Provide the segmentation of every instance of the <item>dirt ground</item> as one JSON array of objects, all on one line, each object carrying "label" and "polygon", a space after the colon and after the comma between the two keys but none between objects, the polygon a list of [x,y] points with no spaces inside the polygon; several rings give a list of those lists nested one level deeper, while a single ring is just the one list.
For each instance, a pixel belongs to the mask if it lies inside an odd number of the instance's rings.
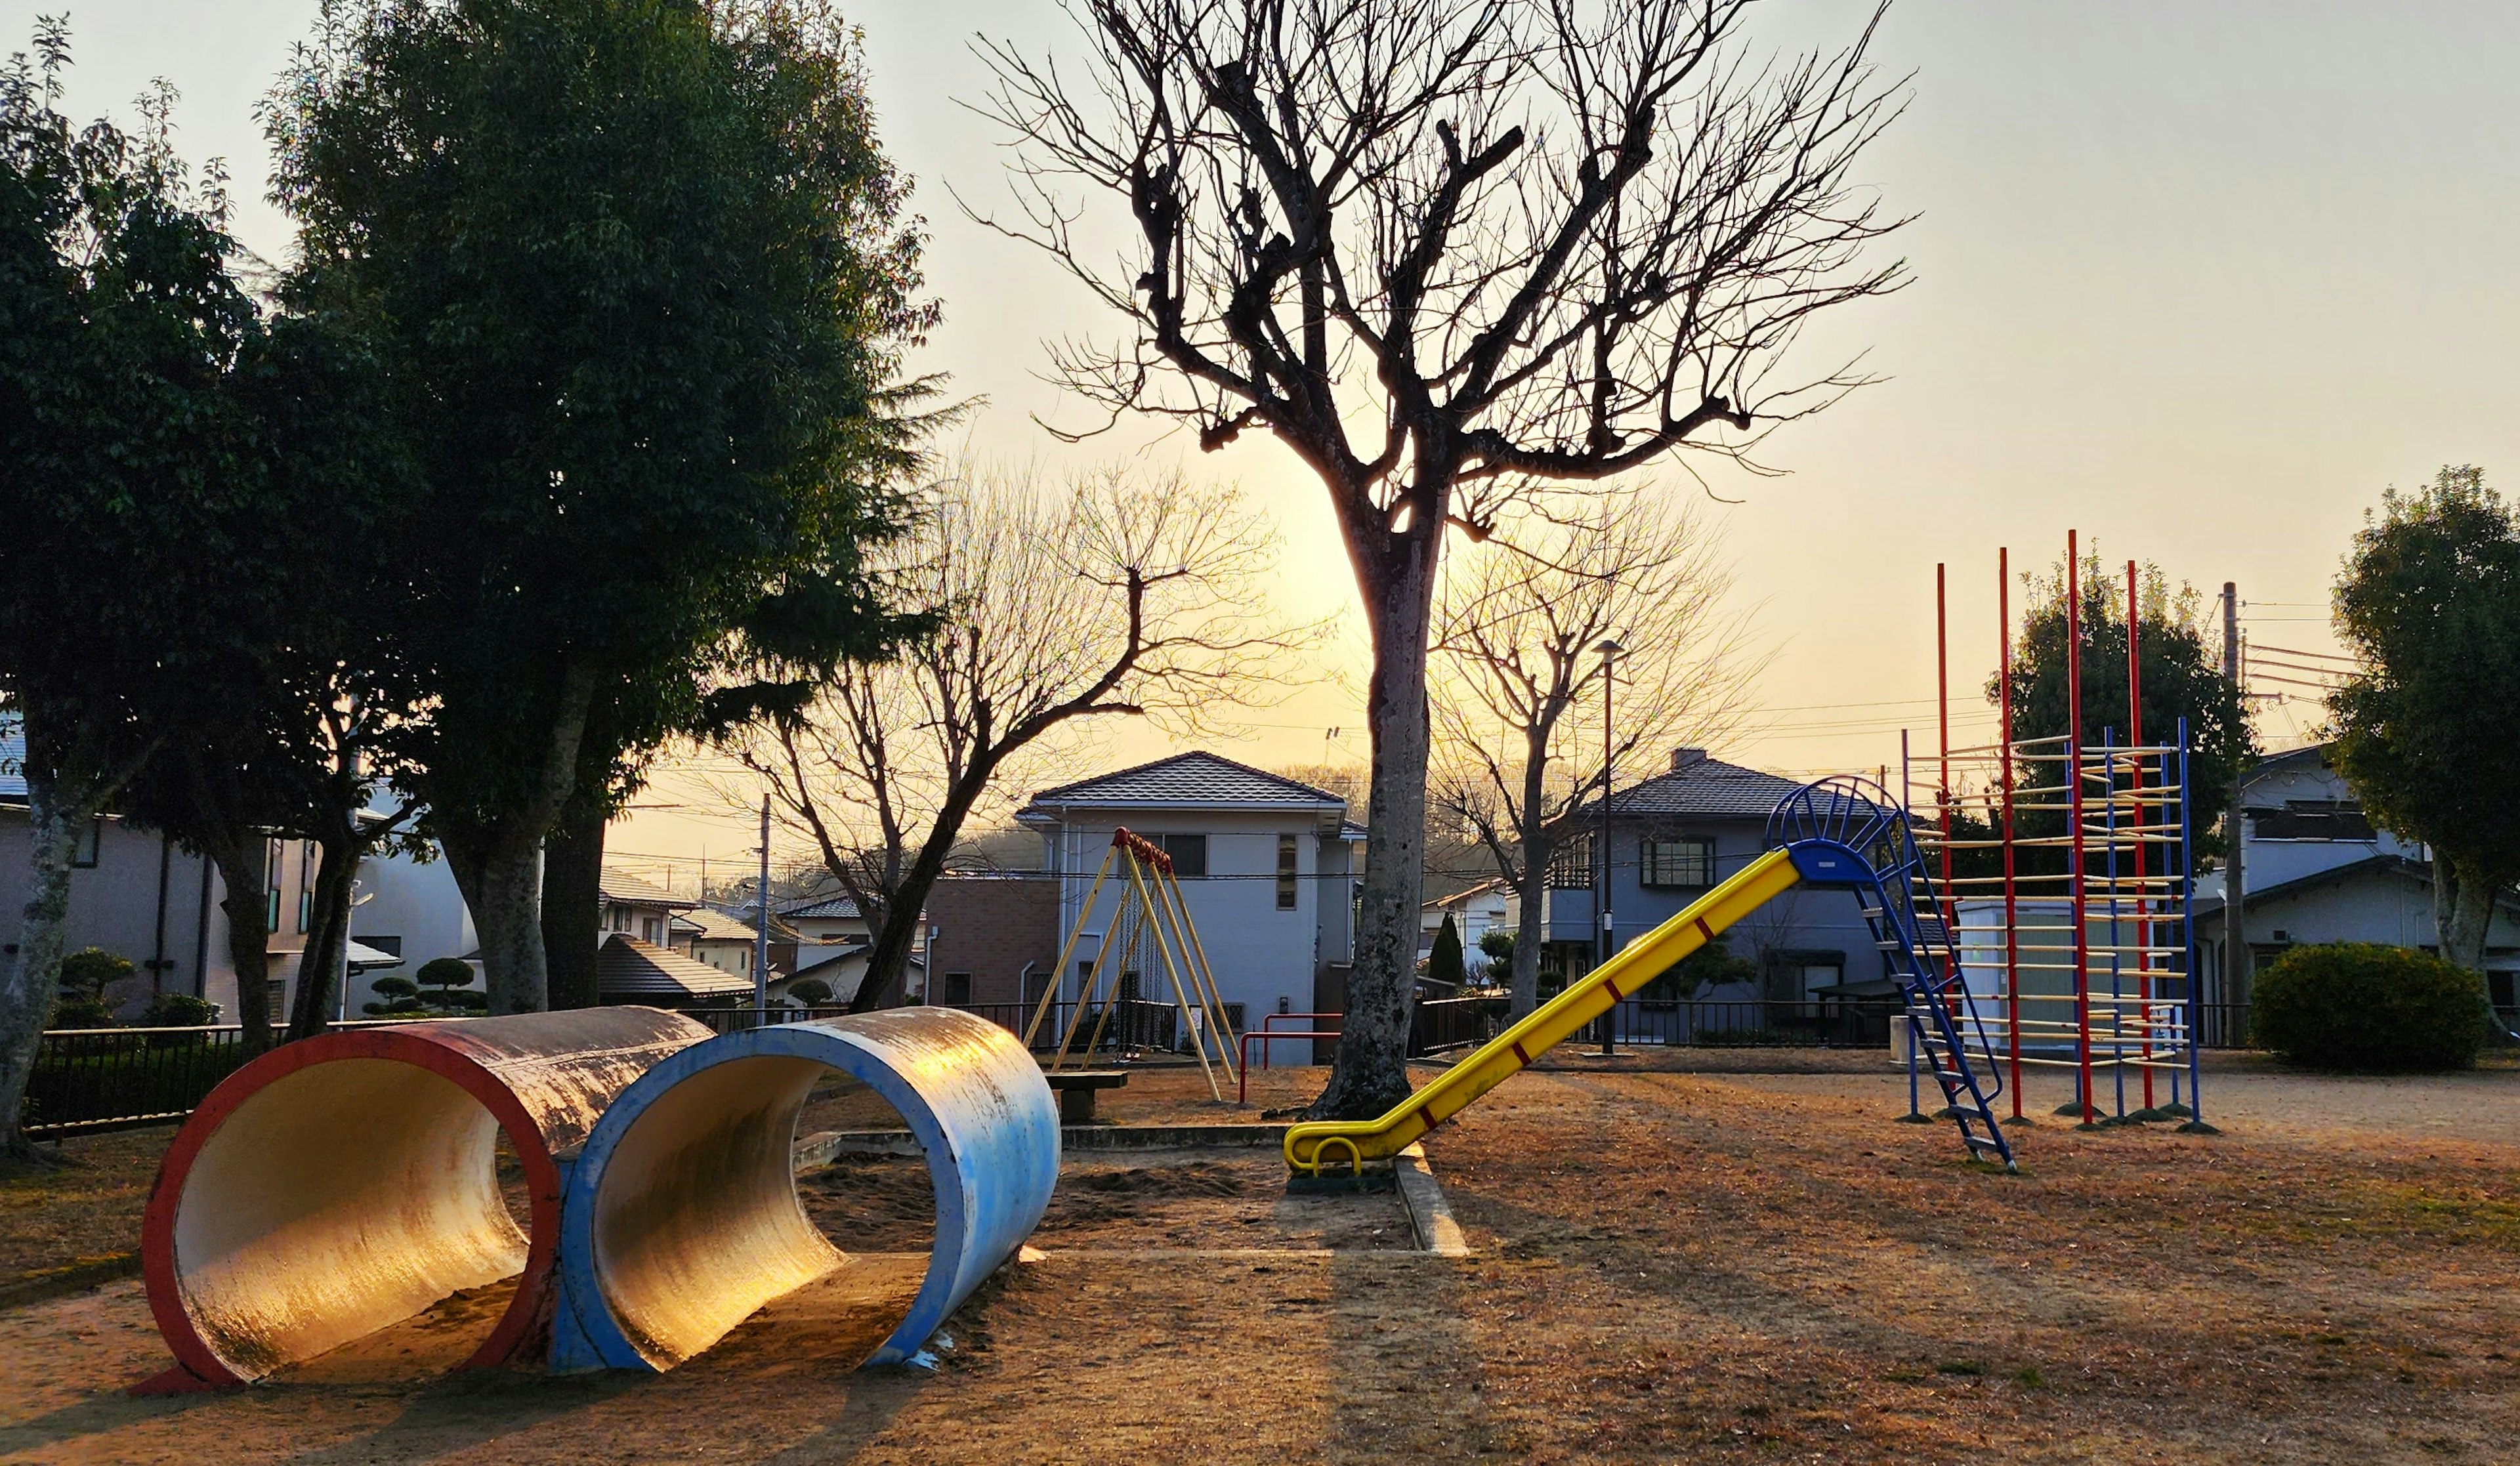
[{"label": "dirt ground", "polygon": [[[2498,1462],[2520,1459],[2520,1071],[2403,1080],[2313,1080],[2241,1065],[2209,1074],[2205,1107],[2219,1137],[2147,1128],[2082,1133],[2040,1112],[2065,1097],[2053,1078],[2032,1082],[2016,1177],[1965,1163],[1948,1127],[1898,1125],[1905,1083],[1882,1072],[1653,1072],[1645,1061],[1571,1062],[1517,1079],[1428,1138],[1428,1154],[1476,1251],[1462,1261],[1392,1250],[1284,1210],[1291,1201],[1388,1208],[1388,1197],[1285,1197],[1269,1151],[1156,1157],[1076,1151],[1032,1260],[1008,1268],[952,1320],[937,1370],[845,1371],[873,1343],[864,1300],[906,1275],[882,1255],[773,1306],[695,1362],[658,1378],[489,1376],[416,1381],[374,1361],[329,1356],[290,1380],[235,1395],[134,1401],[117,1391],[163,1359],[136,1281],[0,1312],[0,1453],[30,1460],[927,1462],[1493,1460]],[[916,1239],[919,1171],[865,1160],[825,1172],[831,1203],[875,1240]],[[1222,1121],[1213,1100],[1143,1074],[1105,1111]],[[1286,1103],[1321,1076],[1276,1071]]]}]

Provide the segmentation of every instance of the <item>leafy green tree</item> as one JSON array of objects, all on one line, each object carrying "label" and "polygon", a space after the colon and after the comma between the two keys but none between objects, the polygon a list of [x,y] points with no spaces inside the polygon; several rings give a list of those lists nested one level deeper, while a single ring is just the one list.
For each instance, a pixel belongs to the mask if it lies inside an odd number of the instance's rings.
[{"label": "leafy green tree", "polygon": [[1755,960],[1732,954],[1727,938],[1720,936],[1702,945],[1641,989],[1639,997],[1669,1000],[1690,1000],[1717,986],[1756,981],[1759,969]]},{"label": "leafy green tree", "polygon": [[665,735],[713,716],[709,689],[750,659],[785,652],[781,634],[810,621],[815,647],[883,642],[882,587],[858,573],[860,547],[890,532],[902,514],[884,486],[908,459],[915,427],[898,357],[927,325],[902,186],[876,146],[861,67],[849,32],[823,9],[772,0],[334,0],[272,111],[276,195],[302,227],[291,299],[354,320],[397,385],[391,408],[427,489],[406,537],[405,640],[435,700],[392,738],[400,784],[419,798],[475,917],[494,1011],[538,1010],[549,999],[538,884],[542,842],[594,768],[630,777]]},{"label": "leafy green tree", "polygon": [[1448,911],[1444,916],[1431,946],[1426,974],[1431,981],[1456,988],[1462,986],[1467,982],[1463,948],[1453,915]]},{"label": "leafy green tree", "polygon": [[2474,466],[2442,467],[2433,482],[2409,496],[2391,491],[2356,537],[2333,597],[2338,630],[2367,668],[2330,697],[2339,767],[2367,814],[2381,826],[2431,846],[2438,946],[2445,958],[2480,970],[2497,894],[2520,878],[2520,823],[2510,817],[2520,798],[2520,520]]},{"label": "leafy green tree", "polygon": [[[2157,566],[2139,569],[2138,600],[2143,739],[2149,746],[2175,743],[2179,721],[2185,718],[2190,747],[2188,799],[2196,817],[2198,855],[2209,858],[2220,846],[2205,824],[2227,804],[2233,781],[2257,756],[2255,738],[2236,689],[2225,678],[2198,594],[2185,585],[2173,592]],[[2013,729],[2016,739],[2061,738],[2070,733],[2065,573],[2061,563],[2045,572],[2024,572],[2030,605],[2016,637],[2012,674]],[[2092,555],[2081,566],[2081,741],[2094,750],[2110,735],[2121,746],[2131,741],[2125,582]],[[1987,802],[1986,791],[1954,791],[1962,802],[1955,811],[1955,834],[1979,839],[2000,826],[2000,808]],[[2065,830],[2060,814],[2016,813],[2016,833],[2050,836]],[[2017,867],[2023,871],[2062,869],[2063,857],[2053,849],[2020,851]],[[1985,692],[1991,705],[2002,700],[2000,679],[1990,679]],[[2022,770],[2015,776],[2025,783],[2048,782],[2045,776]],[[1973,866],[1961,873],[1993,873],[1994,866]]]},{"label": "leafy green tree", "polygon": [[59,970],[73,851],[79,832],[138,772],[162,740],[161,685],[216,628],[201,615],[202,585],[224,574],[217,546],[199,537],[191,511],[233,475],[240,444],[229,372],[257,326],[254,306],[227,272],[226,201],[216,172],[198,185],[172,151],[166,123],[172,97],[162,90],[144,100],[142,128],[130,134],[103,121],[76,129],[58,109],[69,49],[61,22],[39,23],[33,62],[21,54],[0,69],[0,696],[22,723],[29,806],[27,900],[16,925],[15,957],[0,953],[0,1132],[13,1155],[32,1155],[20,1128],[23,1091]]},{"label": "leafy green tree", "polygon": [[[475,975],[471,964],[457,957],[439,957],[423,964],[414,977],[417,988],[424,991],[429,1005],[446,1014],[476,1013],[487,1009],[487,995],[472,987]],[[382,990],[382,979],[376,986]]]},{"label": "leafy green tree", "polygon": [[793,983],[788,990],[788,996],[809,1006],[828,1004],[832,1000],[833,991],[828,983],[819,978],[806,978]]},{"label": "leafy green tree", "polygon": [[1516,938],[1514,931],[1492,927],[1479,938],[1478,947],[1493,962],[1509,969],[1513,960]]}]

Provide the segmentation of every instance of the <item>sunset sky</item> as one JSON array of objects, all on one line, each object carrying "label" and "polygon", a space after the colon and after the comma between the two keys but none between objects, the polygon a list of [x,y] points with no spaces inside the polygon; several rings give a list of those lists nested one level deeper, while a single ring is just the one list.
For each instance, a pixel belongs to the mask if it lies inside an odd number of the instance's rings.
[{"label": "sunset sky", "polygon": [[[1715,751],[1785,774],[1897,763],[1899,728],[1932,729],[1934,563],[1952,564],[1955,688],[1980,685],[1995,659],[1995,551],[2009,544],[2017,567],[2048,564],[2077,527],[2104,559],[2143,558],[2206,593],[2237,580],[2253,642],[2329,649],[2324,595],[2349,535],[2385,485],[2420,482],[2443,463],[2481,463],[2505,489],[2520,488],[2520,130],[2507,94],[2520,66],[2520,9],[2504,4],[1912,0],[1893,10],[1878,46],[1885,69],[1913,72],[1912,105],[1862,170],[1892,209],[1921,216],[1890,244],[1916,274],[1907,292],[1837,315],[1810,342],[1814,362],[1858,351],[1885,381],[1772,441],[1773,479],[1709,474],[1742,597],[1772,659],[1758,686],[1762,725]],[[981,30],[1037,53],[1072,47],[1063,19],[1043,0],[857,0],[887,150],[914,178],[933,239],[927,267],[947,319],[922,363],[990,403],[971,433],[980,452],[1051,465],[1129,456],[1240,483],[1268,507],[1286,542],[1274,599],[1307,618],[1354,607],[1355,592],[1317,483],[1269,440],[1202,458],[1192,443],[1144,431],[1071,450],[1034,425],[1089,420],[1042,379],[1045,336],[1112,333],[1120,325],[1040,259],[968,220],[953,194],[980,207],[1005,199],[997,135],[963,107],[986,82],[968,42]],[[0,0],[0,46],[22,48],[38,11],[69,10],[76,57],[69,110],[130,118],[129,99],[154,75],[180,88],[179,142],[189,156],[224,155],[236,178],[247,244],[277,261],[290,250],[288,224],[261,200],[265,154],[252,109],[314,16],[313,0]],[[1352,636],[1220,753],[1263,764],[1364,761],[1360,643]],[[614,848],[687,886],[699,853],[733,866],[751,837],[739,819],[658,807],[615,828]],[[1840,0],[1777,0],[1752,22],[1758,48],[1833,47],[1853,35],[1868,7]],[[1088,768],[1169,752],[1159,733],[1121,729],[1104,737]],[[2284,747],[2317,721],[2315,708],[2269,708],[2260,733]],[[695,804],[689,780],[666,777],[649,804]],[[1667,493],[1704,492],[1675,468]]]}]

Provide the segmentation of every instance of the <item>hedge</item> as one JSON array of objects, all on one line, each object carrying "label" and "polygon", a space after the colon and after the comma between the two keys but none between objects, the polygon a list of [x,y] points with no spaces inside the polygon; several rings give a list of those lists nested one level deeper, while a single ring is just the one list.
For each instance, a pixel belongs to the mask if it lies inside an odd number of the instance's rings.
[{"label": "hedge", "polygon": [[2445,1071],[2471,1067],[2488,1035],[2485,988],[2481,975],[2420,951],[2373,944],[2340,943],[2296,947],[2258,974],[2252,999],[2252,1025],[2257,1043],[2290,1062],[2311,1068],[2364,1072]]}]

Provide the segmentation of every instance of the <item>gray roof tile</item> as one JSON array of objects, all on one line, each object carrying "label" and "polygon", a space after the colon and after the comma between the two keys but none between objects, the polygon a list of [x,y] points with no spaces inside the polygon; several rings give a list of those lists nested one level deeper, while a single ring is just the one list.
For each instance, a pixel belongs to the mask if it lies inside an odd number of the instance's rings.
[{"label": "gray roof tile", "polygon": [[651,996],[694,998],[751,992],[751,982],[677,953],[616,932],[608,938],[599,952],[599,992],[605,996]]},{"label": "gray roof tile", "polygon": [[628,905],[660,906],[679,911],[697,908],[701,904],[697,900],[682,898],[665,889],[608,867],[602,873],[600,891],[603,900]]},{"label": "gray roof tile", "polygon": [[1203,751],[1193,751],[1038,792],[1032,796],[1031,806],[1169,806],[1206,809],[1229,808],[1279,809],[1344,809],[1344,802],[1336,794]]},{"label": "gray roof tile", "polygon": [[[1619,790],[1610,798],[1612,819],[1696,818],[1705,819],[1766,820],[1779,802],[1802,786],[1794,780],[1708,758]],[[1595,799],[1572,819],[1576,822],[1599,818],[1600,802]]]}]

